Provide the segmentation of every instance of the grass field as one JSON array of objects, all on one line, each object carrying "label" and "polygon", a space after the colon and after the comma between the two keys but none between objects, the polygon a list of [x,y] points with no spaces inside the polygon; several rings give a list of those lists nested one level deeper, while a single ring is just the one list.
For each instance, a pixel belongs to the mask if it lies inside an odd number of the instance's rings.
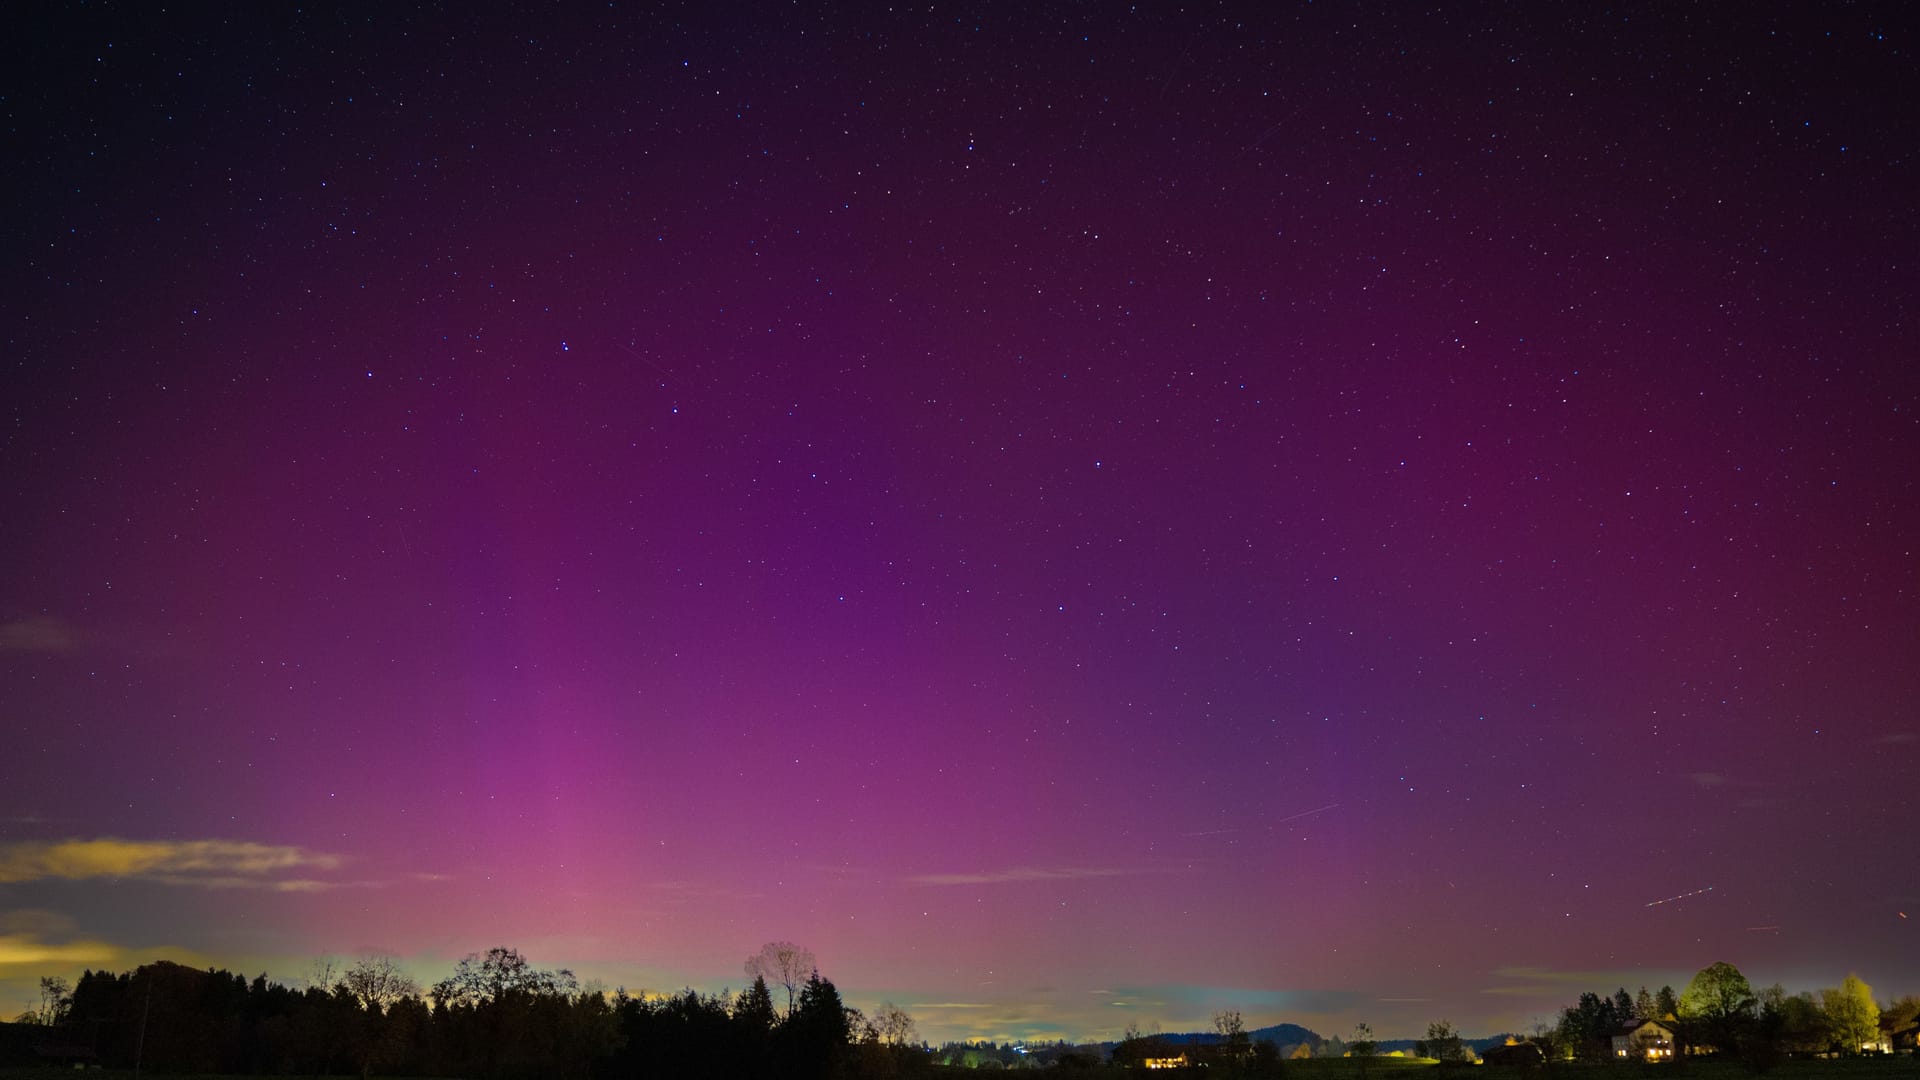
[{"label": "grass field", "polygon": [[[1369,1060],[1364,1069],[1353,1059],[1288,1060],[1284,1067],[1284,1080],[1414,1080],[1415,1073],[1427,1080],[1754,1080],[1755,1074],[1737,1061],[1694,1060],[1663,1064],[1627,1063],[1560,1064],[1543,1069],[1521,1070],[1496,1066],[1456,1066],[1443,1068],[1430,1059],[1380,1057]],[[1766,1080],[1920,1080],[1920,1056],[1897,1055],[1860,1058],[1823,1060],[1797,1059],[1785,1061],[1764,1075]],[[76,1076],[114,1080],[131,1079],[131,1070],[80,1070],[46,1067],[0,1068],[0,1080],[69,1080]],[[1134,1070],[1107,1066],[1091,1069],[1035,1070],[1059,1076],[1103,1080],[1143,1075]],[[148,1074],[173,1080],[241,1080],[245,1078],[202,1074]],[[978,1071],[953,1067],[935,1067],[935,1075],[961,1077],[978,1075]],[[1205,1076],[1209,1070],[1193,1069],[1153,1074],[1157,1076]]]},{"label": "grass field", "polygon": [[[0,1080],[72,1080],[82,1077],[92,1080],[130,1080],[134,1075],[132,1070],[94,1068],[85,1070],[44,1066],[28,1067],[0,1068]],[[142,1080],[241,1080],[263,1080],[257,1076],[252,1077],[224,1074],[200,1074],[158,1073],[149,1069],[142,1073]],[[370,1080],[456,1080],[456,1078],[393,1078],[376,1075]],[[358,1080],[358,1074],[353,1074],[350,1080]]]},{"label": "grass field", "polygon": [[[1449,1077],[1459,1080],[1646,1080],[1752,1080],[1756,1075],[1739,1061],[1691,1060],[1669,1063],[1565,1063],[1527,1070],[1501,1066],[1458,1066],[1443,1068],[1427,1059],[1374,1058],[1367,1066],[1367,1079],[1411,1080],[1408,1072],[1430,1070],[1433,1080]],[[1794,1059],[1782,1062],[1764,1075],[1767,1080],[1920,1080],[1920,1058],[1912,1055],[1881,1056],[1835,1059]],[[1360,1080],[1359,1066],[1351,1059],[1288,1061],[1285,1075],[1293,1080]]]},{"label": "grass field", "polygon": [[[1760,1078],[1738,1061],[1692,1060],[1667,1064],[1622,1063],[1561,1064],[1528,1070],[1502,1066],[1441,1066],[1431,1059],[1378,1057],[1370,1060],[1363,1071],[1354,1059],[1292,1060],[1285,1062],[1281,1080],[1920,1080],[1920,1058],[1906,1055],[1861,1058],[1824,1060],[1798,1059],[1783,1062]],[[1055,1075],[1093,1080],[1115,1080],[1146,1075],[1130,1070],[1108,1066],[1089,1070],[1059,1070]],[[1214,1070],[1194,1069],[1154,1073],[1161,1077],[1204,1077]],[[971,1070],[942,1069],[942,1076],[975,1075]]]}]

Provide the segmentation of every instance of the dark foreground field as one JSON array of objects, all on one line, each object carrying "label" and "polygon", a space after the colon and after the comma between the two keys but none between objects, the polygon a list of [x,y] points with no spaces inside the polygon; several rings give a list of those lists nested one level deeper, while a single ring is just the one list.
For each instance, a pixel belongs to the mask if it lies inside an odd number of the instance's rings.
[{"label": "dark foreground field", "polygon": [[[1910,1080],[1920,1080],[1920,1059],[1909,1054],[1828,1060],[1798,1059],[1784,1061],[1765,1074],[1757,1074],[1738,1061],[1695,1060],[1661,1064],[1625,1063],[1561,1064],[1527,1070],[1501,1066],[1441,1066],[1431,1060],[1399,1058],[1375,1058],[1365,1067],[1364,1080],[1443,1080]],[[1287,1061],[1283,1075],[1288,1080],[1363,1080],[1362,1070],[1352,1059]]]},{"label": "dark foreground field", "polygon": [[[1543,1069],[1521,1070],[1497,1066],[1442,1066],[1423,1059],[1377,1058],[1363,1069],[1352,1059],[1289,1061],[1280,1075],[1286,1080],[1416,1080],[1532,1080],[1754,1080],[1757,1074],[1735,1061],[1688,1061],[1675,1064],[1562,1064]],[[1898,1055],[1849,1059],[1785,1061],[1764,1075],[1764,1080],[1920,1080],[1920,1056]],[[132,1070],[28,1067],[0,1069],[0,1080],[69,1080],[77,1076],[114,1080],[134,1077]],[[1030,1070],[1036,1074],[1088,1080],[1114,1080],[1145,1075],[1140,1071],[1108,1065],[1090,1068],[1053,1068]],[[927,1066],[918,1076],[964,1080],[987,1071],[947,1066]],[[160,1074],[149,1071],[144,1076],[174,1080],[251,1080],[222,1074]],[[1196,1068],[1153,1072],[1154,1077],[1208,1077],[1218,1070]],[[376,1076],[371,1080],[403,1080]],[[461,1078],[427,1078],[431,1080],[457,1080]]]},{"label": "dark foreground field", "polygon": [[[1427,1059],[1377,1058],[1366,1065],[1364,1080],[1437,1080],[1758,1080],[1920,1080],[1920,1059],[1909,1054],[1828,1060],[1796,1059],[1783,1062],[1764,1074],[1757,1074],[1738,1061],[1696,1060],[1662,1064],[1624,1063],[1560,1064],[1527,1070],[1501,1066],[1441,1066]],[[1361,1068],[1351,1059],[1288,1061],[1283,1076],[1290,1080],[1363,1080]]]}]

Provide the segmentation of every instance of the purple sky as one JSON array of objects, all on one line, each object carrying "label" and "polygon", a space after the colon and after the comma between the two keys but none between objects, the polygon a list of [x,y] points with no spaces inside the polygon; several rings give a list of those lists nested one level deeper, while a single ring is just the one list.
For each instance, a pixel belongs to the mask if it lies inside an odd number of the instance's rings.
[{"label": "purple sky", "polygon": [[0,1013],[23,1009],[36,976],[169,957],[298,979],[315,954],[390,949],[426,981],[492,944],[629,988],[739,987],[742,960],[771,938],[806,944],[854,1005],[901,1002],[928,1036],[1113,1037],[1126,1023],[1190,1030],[1220,1006],[1344,1035],[1360,1019],[1392,1038],[1447,1017],[1471,1034],[1523,1028],[1587,991],[1675,984],[1715,959],[1796,990],[1860,973],[1883,998],[1920,990],[1920,893],[1911,857],[1920,748],[1915,466],[1920,460],[1913,25],[1896,4],[1823,11],[1310,6],[763,8],[761,15],[611,6],[562,22],[415,12],[387,3],[353,15],[244,7],[187,15],[136,5],[46,8],[0,62],[9,175],[0,243]]}]

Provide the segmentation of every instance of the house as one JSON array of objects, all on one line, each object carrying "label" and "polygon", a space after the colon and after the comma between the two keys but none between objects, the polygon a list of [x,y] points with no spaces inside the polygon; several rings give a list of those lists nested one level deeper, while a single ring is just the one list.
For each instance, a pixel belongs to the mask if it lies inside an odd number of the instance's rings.
[{"label": "house", "polygon": [[1644,1020],[1623,1025],[1611,1038],[1613,1056],[1617,1061],[1631,1058],[1649,1061],[1662,1061],[1671,1059],[1675,1051],[1675,1033],[1671,1023],[1655,1020]]},{"label": "house", "polygon": [[1142,1064],[1145,1069],[1174,1069],[1185,1068],[1190,1064],[1188,1056],[1184,1052],[1176,1056],[1170,1057],[1151,1057],[1143,1059]]},{"label": "house", "polygon": [[1893,1052],[1895,1035],[1890,1018],[1883,1016],[1872,1039],[1862,1042],[1858,1051],[1867,1054],[1887,1054]]},{"label": "house", "polygon": [[1893,1050],[1911,1052],[1920,1050],[1920,1017],[1909,1018],[1903,1023],[1896,1023],[1883,1013],[1883,1029],[1888,1042]]},{"label": "house", "polygon": [[1490,1047],[1482,1052],[1481,1056],[1484,1063],[1490,1065],[1502,1065],[1528,1069],[1541,1067],[1545,1061],[1545,1055],[1539,1046],[1533,1043],[1510,1039],[1505,1045]]}]

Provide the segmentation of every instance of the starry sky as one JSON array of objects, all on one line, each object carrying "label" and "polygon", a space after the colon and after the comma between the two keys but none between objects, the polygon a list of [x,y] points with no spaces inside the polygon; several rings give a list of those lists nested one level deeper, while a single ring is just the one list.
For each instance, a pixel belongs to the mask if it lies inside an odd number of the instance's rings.
[{"label": "starry sky", "polygon": [[1128,1024],[1188,1031],[1224,1006],[1266,1023],[1412,1037],[1443,1016],[1470,1034],[1522,1029],[1590,990],[1675,984],[1715,959],[1798,990],[1861,974],[1883,999],[1920,988],[1920,904],[1910,851],[1920,777],[1916,293],[1914,22],[1896,5],[783,5],[613,4],[529,16],[424,6],[48,4],[0,49],[6,169],[0,245],[0,1013],[25,1009],[36,977],[169,958],[298,980],[316,955],[391,950],[428,983],[464,954],[502,943],[614,987],[740,987],[742,960],[769,939],[801,942],[854,1005],[899,1001],[929,1037],[1112,1037]]}]

